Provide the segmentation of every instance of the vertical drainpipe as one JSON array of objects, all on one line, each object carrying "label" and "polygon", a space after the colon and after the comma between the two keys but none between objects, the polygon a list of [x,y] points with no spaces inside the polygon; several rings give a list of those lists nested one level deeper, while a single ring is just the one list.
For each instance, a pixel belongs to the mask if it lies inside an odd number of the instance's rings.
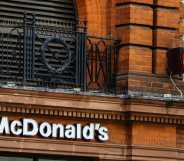
[{"label": "vertical drainpipe", "polygon": [[155,66],[156,68],[156,57],[157,41],[157,12],[158,14],[157,10],[158,0],[153,0],[153,22],[152,31],[153,29],[152,34],[152,74],[155,74],[156,73],[155,69],[156,71]]}]

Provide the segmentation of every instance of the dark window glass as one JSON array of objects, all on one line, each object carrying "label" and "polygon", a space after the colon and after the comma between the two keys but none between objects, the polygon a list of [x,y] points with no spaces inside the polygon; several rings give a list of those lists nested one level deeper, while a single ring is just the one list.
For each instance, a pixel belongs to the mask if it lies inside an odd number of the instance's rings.
[{"label": "dark window glass", "polygon": [[5,157],[1,156],[3,157],[0,156],[0,161],[31,161],[34,159],[30,158],[17,157],[5,156],[7,157],[3,156]]},{"label": "dark window glass", "polygon": [[84,159],[86,158],[71,157],[50,157],[52,156],[45,157],[47,156],[43,157],[40,157],[36,156],[32,157],[28,157],[24,156],[26,157],[12,156],[8,156],[9,155],[5,156],[0,156],[0,161],[95,161],[91,158],[88,158]]}]

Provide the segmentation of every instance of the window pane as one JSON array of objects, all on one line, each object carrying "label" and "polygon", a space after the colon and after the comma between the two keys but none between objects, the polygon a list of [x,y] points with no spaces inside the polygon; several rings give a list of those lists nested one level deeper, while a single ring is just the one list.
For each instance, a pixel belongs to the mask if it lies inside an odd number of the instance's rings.
[{"label": "window pane", "polygon": [[2,157],[0,155],[0,161],[32,161],[32,158],[24,158],[20,157],[22,158],[18,157],[10,157],[12,156]]}]

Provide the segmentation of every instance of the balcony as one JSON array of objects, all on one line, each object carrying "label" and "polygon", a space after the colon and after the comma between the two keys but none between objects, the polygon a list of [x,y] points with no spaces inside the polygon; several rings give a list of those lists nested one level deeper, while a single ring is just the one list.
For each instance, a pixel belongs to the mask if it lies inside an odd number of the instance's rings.
[{"label": "balcony", "polygon": [[23,19],[17,22],[1,17],[0,22],[0,86],[6,88],[19,88],[41,90],[53,90],[53,91],[66,89],[67,90],[72,90],[76,89],[79,91],[93,91],[103,93],[116,93],[116,86],[115,79],[117,67],[116,67],[118,56],[118,41],[108,38],[94,37],[87,34],[86,24],[82,23],[58,22],[50,20],[39,20],[35,15],[25,14]]}]

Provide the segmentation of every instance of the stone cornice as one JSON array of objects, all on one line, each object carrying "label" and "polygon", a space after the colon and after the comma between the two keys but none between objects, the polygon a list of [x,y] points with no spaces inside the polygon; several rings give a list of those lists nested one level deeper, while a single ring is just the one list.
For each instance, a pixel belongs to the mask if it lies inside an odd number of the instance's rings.
[{"label": "stone cornice", "polygon": [[[109,111],[115,111],[120,112],[125,111],[125,106],[136,105],[145,105],[157,107],[170,108],[183,108],[184,106],[184,99],[179,101],[169,100],[163,100],[154,98],[138,97],[125,98],[121,98],[121,96],[109,95],[103,95],[91,93],[64,93],[52,92],[42,91],[28,90],[12,89],[0,88],[0,102],[4,102],[6,99],[6,102],[15,103],[42,105],[49,105],[53,107],[62,106],[66,107],[64,103],[65,103],[65,101],[69,102],[73,102],[69,107],[79,108],[83,108],[83,106],[81,106],[81,103],[87,103],[88,105],[87,109],[91,109],[91,110],[95,109]],[[91,107],[90,103],[101,105],[97,108],[92,105]],[[107,108],[107,104],[111,104],[111,108]],[[74,103],[79,102],[80,102],[80,106],[80,107],[77,106],[79,105]]]},{"label": "stone cornice", "polygon": [[160,115],[154,115],[143,113],[145,114],[141,113],[134,113],[130,114],[128,119],[126,119],[126,120],[134,122],[143,122],[147,123],[162,124],[180,125],[184,125],[184,118],[183,118],[179,116]]},{"label": "stone cornice", "polygon": [[83,95],[75,93],[75,94],[60,93],[48,92],[30,91],[22,90],[4,89],[0,89],[0,102],[13,103],[30,105],[43,106],[48,106],[51,108],[62,108],[60,107],[68,108],[72,108],[86,110],[100,110],[107,111],[120,112],[123,110],[121,104],[122,100],[117,97],[107,96],[95,96]]},{"label": "stone cornice", "polygon": [[70,108],[69,109],[65,108],[52,108],[48,106],[41,106],[33,105],[29,104],[29,105],[24,104],[6,103],[0,102],[0,112],[3,113],[8,113],[27,114],[38,115],[57,116],[62,117],[77,118],[94,119],[113,120],[124,120],[124,115],[120,113],[114,112],[107,112],[101,111],[95,110],[97,111],[91,110],[78,110]]},{"label": "stone cornice", "polygon": [[109,120],[113,121],[114,120],[119,121],[123,121],[124,123],[129,122],[139,122],[152,123],[165,124],[180,125],[184,125],[184,117],[179,116],[165,115],[159,115],[144,113],[124,112],[120,113],[114,112],[107,112],[95,110],[89,111],[78,110],[74,109],[58,108],[53,109],[48,106],[24,105],[26,104],[3,103],[1,101],[0,106],[0,112],[8,114],[7,113],[11,114],[13,113],[26,115],[27,114],[31,114],[36,116],[39,115],[43,115],[51,117],[53,116],[58,117],[76,118],[87,119]]},{"label": "stone cornice", "polygon": [[0,112],[4,114],[13,114],[11,113],[22,114],[41,115],[61,117],[88,119],[113,120],[128,122],[137,122],[158,123],[180,125],[184,125],[184,109],[181,103],[177,106],[167,106],[167,103],[163,101],[149,100],[142,99],[140,98],[124,99],[113,97],[104,97],[86,96],[75,94],[52,93],[46,92],[39,92],[18,90],[6,89],[0,89]]}]

